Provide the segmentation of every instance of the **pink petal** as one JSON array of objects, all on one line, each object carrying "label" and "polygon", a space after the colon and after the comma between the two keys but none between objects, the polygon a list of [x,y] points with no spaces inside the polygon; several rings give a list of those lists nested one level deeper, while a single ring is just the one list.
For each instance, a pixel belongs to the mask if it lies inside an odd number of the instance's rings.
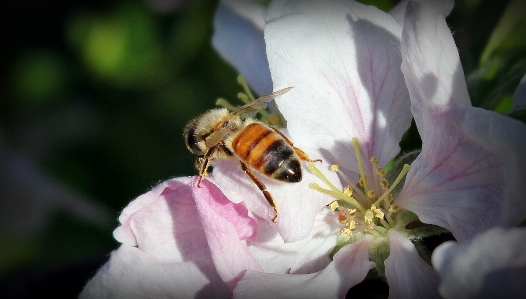
[{"label": "pink petal", "polygon": [[[297,183],[288,183],[278,182],[258,173],[257,171],[253,171],[266,186],[275,201],[279,214],[277,218],[277,228],[280,234],[286,242],[293,242],[307,237],[317,214],[322,208],[331,202],[335,198],[309,188],[310,183],[316,183],[323,185],[322,181],[314,175],[305,167],[305,163],[302,163],[303,167],[302,173],[303,177],[302,181]],[[243,202],[252,213],[270,222],[275,215],[274,211],[261,192],[250,178],[241,170],[237,161],[222,161],[214,164],[213,181],[232,202]],[[318,167],[336,187],[341,188],[337,174],[328,170],[329,166],[324,163],[316,163]],[[310,157],[317,159],[318,155],[309,153]]]},{"label": "pink petal", "polygon": [[158,260],[137,248],[126,245],[122,245],[117,251],[113,252],[109,260],[88,283],[80,295],[82,299],[92,298],[96,299],[104,298],[230,298],[230,293],[215,271],[212,266],[197,262],[165,263]]},{"label": "pink petal", "polygon": [[[391,16],[371,6],[366,6],[353,1],[283,1],[271,2],[265,17],[265,38],[274,89],[295,86],[290,92],[275,99],[288,122],[287,126],[293,140],[300,148],[325,148],[335,157],[325,156],[329,164],[338,163],[342,168],[358,173],[354,149],[351,144],[351,137],[358,137],[362,147],[362,154],[367,165],[371,156],[377,157],[382,168],[401,150],[398,144],[410,124],[411,118],[408,95],[400,68],[401,60],[399,49],[401,28]],[[372,172],[372,167],[368,167],[368,172]]]},{"label": "pink petal", "polygon": [[350,288],[363,280],[374,264],[368,260],[368,249],[370,242],[370,238],[365,237],[354,243],[346,246],[341,249],[335,254],[334,259],[326,268],[318,272],[310,274],[274,274],[251,271],[247,272],[234,291],[234,298],[345,298],[346,294]]},{"label": "pink petal", "polygon": [[403,28],[401,49],[402,53],[402,68],[411,98],[411,109],[417,125],[420,132],[425,131],[422,120],[422,115],[426,107],[433,105],[448,105],[471,106],[463,71],[456,46],[448,26],[445,21],[445,17],[451,10],[453,6],[453,1],[435,1],[422,2],[410,1],[407,6]]},{"label": "pink petal", "polygon": [[[207,242],[197,212],[191,187],[191,178],[178,178],[161,183],[152,190],[140,196],[126,207],[119,218],[122,225],[115,230],[114,235],[117,240],[125,244],[135,246],[161,261],[167,262],[190,261],[196,260],[209,261],[210,257],[207,246]],[[128,241],[135,239],[135,243]]]},{"label": "pink petal", "polygon": [[423,146],[421,154],[413,163],[407,177],[403,189],[396,200],[400,207],[415,212],[423,222],[439,225],[451,231],[458,240],[463,240],[493,226],[506,226],[515,225],[523,220],[526,210],[524,199],[526,192],[526,181],[522,172],[526,167],[526,126],[518,121],[483,109],[471,108],[453,108],[444,111],[438,108],[430,109],[424,113],[422,120],[426,129],[423,135]]},{"label": "pink petal", "polygon": [[257,232],[257,224],[256,220],[250,217],[248,211],[244,205],[233,203],[226,198],[217,187],[207,181],[201,182],[201,188],[197,188],[197,177],[193,183],[195,187],[193,189],[198,213],[197,217],[201,220],[212,258],[215,266],[220,276],[226,283],[231,290],[245,270],[261,270],[259,263],[252,257],[248,249],[246,240],[256,236]]},{"label": "pink petal", "polygon": [[263,11],[264,7],[253,1],[227,0],[222,0],[218,5],[214,18],[214,34],[212,38],[212,43],[214,47],[238,72],[242,74],[249,85],[254,89],[257,94],[262,95],[268,94],[272,92],[272,83],[265,50],[265,42],[263,36]]},{"label": "pink petal", "polygon": [[285,243],[274,227],[267,222],[260,221],[260,233],[257,239],[250,248],[252,255],[259,263],[262,267],[264,273],[284,273],[303,274],[316,272],[321,270],[327,266],[331,261],[329,256],[336,244],[337,233],[344,227],[338,222],[337,214],[327,209],[322,209],[318,214],[308,237],[302,240],[289,243]]},{"label": "pink petal", "polygon": [[493,298],[497,299],[504,298],[521,298],[525,295],[526,267],[526,229],[522,228],[505,229],[501,228],[493,228],[464,243],[448,242],[437,247],[433,253],[432,262],[441,277],[441,281],[439,289],[441,295],[445,298]]},{"label": "pink petal", "polygon": [[438,277],[430,265],[422,260],[412,242],[401,234],[394,230],[389,230],[390,256],[385,261],[385,266],[386,276],[389,286],[389,298],[394,299],[399,298],[401,299],[440,298],[437,288],[438,284]]}]

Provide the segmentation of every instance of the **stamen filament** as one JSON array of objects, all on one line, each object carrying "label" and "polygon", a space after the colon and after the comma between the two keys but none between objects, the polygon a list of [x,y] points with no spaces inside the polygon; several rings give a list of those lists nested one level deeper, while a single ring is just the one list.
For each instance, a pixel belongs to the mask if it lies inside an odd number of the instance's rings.
[{"label": "stamen filament", "polygon": [[341,191],[337,190],[335,191],[326,189],[321,187],[318,184],[314,183],[310,183],[310,188],[323,193],[330,195],[346,202],[354,206],[359,209],[362,213],[366,211],[365,210],[353,197],[345,196]]},{"label": "stamen filament", "polygon": [[[250,90],[243,76],[241,75],[240,74],[237,78],[238,83],[242,86],[248,98],[247,97],[247,101],[249,98],[250,100],[250,102],[255,100],[255,99]],[[248,101],[244,103],[248,103],[249,101]]]},{"label": "stamen filament", "polygon": [[308,163],[309,170],[323,181],[326,185],[330,187],[330,189],[336,192],[341,192],[338,188],[333,185],[321,172],[319,169],[318,170],[314,164],[315,163],[309,162],[311,163]]},{"label": "stamen filament", "polygon": [[391,225],[387,222],[389,221],[387,221],[382,218],[381,217],[380,221],[382,224],[384,228],[389,229],[391,228]]},{"label": "stamen filament", "polygon": [[385,218],[387,221],[387,222],[392,224],[393,222],[394,224],[394,221],[392,217],[391,216],[393,212],[389,210],[387,213],[386,215],[385,213]]},{"label": "stamen filament", "polygon": [[374,204],[378,206],[380,202],[389,195],[403,178],[410,169],[410,165],[406,164],[403,167],[403,168],[399,175],[393,183],[386,192],[383,193]]},{"label": "stamen filament", "polygon": [[[355,186],[358,184],[353,181],[342,171],[336,170],[341,177],[347,182],[349,186]],[[361,189],[357,188],[352,188],[353,192],[357,192],[359,196],[357,197],[365,198],[365,195]]]},{"label": "stamen filament", "polygon": [[[365,174],[362,161],[360,149],[358,142],[358,138],[353,136],[352,141],[354,149],[355,147],[356,156],[359,168],[361,180],[363,182],[363,186],[366,194],[369,192],[369,188],[367,182],[367,177]],[[367,201],[370,205],[370,201],[368,197],[367,196]]]},{"label": "stamen filament", "polygon": [[383,236],[380,233],[374,229],[370,229],[365,232],[372,234],[370,235],[372,235],[376,238],[379,238]]},{"label": "stamen filament", "polygon": [[218,98],[216,101],[216,105],[228,109],[229,111],[233,111],[234,110],[238,108],[234,106],[229,103],[226,99],[222,98]]},{"label": "stamen filament", "polygon": [[387,228],[380,226],[375,226],[375,227],[373,231],[375,231],[382,235],[387,235],[388,231],[389,228]]},{"label": "stamen filament", "polygon": [[249,99],[248,95],[244,93],[241,93],[241,92],[237,94],[238,99],[239,99],[245,104],[247,104],[251,102]]}]

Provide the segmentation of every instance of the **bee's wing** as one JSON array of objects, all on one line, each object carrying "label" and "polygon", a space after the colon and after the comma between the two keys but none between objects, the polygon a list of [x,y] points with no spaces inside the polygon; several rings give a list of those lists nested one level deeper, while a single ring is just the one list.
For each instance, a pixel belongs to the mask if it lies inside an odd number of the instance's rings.
[{"label": "bee's wing", "polygon": [[246,118],[255,114],[260,110],[266,108],[268,102],[272,100],[276,97],[284,94],[292,89],[294,87],[288,87],[283,89],[282,89],[261,97],[233,111],[232,110],[232,114],[238,115],[242,118]]}]

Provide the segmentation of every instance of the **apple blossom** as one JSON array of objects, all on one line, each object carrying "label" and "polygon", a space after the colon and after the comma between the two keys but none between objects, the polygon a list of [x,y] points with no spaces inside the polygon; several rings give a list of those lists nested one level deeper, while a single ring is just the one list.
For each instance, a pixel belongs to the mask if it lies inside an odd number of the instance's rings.
[{"label": "apple blossom", "polygon": [[[438,296],[436,289],[438,278],[430,266],[420,259],[412,240],[439,233],[439,229],[409,229],[416,219],[446,228],[460,241],[496,225],[515,225],[526,211],[518,201],[525,190],[518,170],[525,166],[525,159],[520,156],[526,150],[524,125],[500,115],[471,107],[457,50],[444,18],[452,8],[452,1],[404,2],[393,11],[393,17],[351,1],[337,1],[321,4],[316,1],[273,1],[266,12],[265,38],[274,89],[295,85],[291,92],[275,100],[288,123],[287,129],[295,143],[301,148],[320,150],[325,161],[336,164],[334,168],[349,187],[341,190],[333,180],[319,174],[327,188],[314,185],[315,189],[335,196],[342,204],[332,206],[338,211],[340,221],[346,225],[339,235],[340,246],[353,242],[363,236],[372,236],[369,258],[374,261],[380,272],[385,271],[392,298]],[[411,96],[411,109],[423,140],[423,149],[402,182],[404,174],[384,177],[384,168],[400,151],[398,144],[411,119],[405,82]],[[247,272],[240,285],[250,284],[254,296],[274,282],[286,282],[290,277]],[[270,281],[258,287],[252,280],[252,274]],[[403,24],[403,38],[400,44],[401,29],[399,23]],[[296,204],[300,208],[304,202],[302,197]],[[398,67],[402,63],[403,76]]]},{"label": "apple blossom", "polygon": [[[129,204],[120,217],[121,226],[113,234],[123,245],[85,288],[83,296],[204,297],[208,296],[244,298],[280,297],[291,298],[343,298],[351,287],[363,280],[372,267],[389,282],[391,298],[438,298],[438,275],[421,257],[412,241],[448,230],[461,242],[495,226],[510,226],[519,223],[526,209],[520,202],[525,190],[519,170],[526,166],[526,159],[521,156],[526,150],[526,126],[520,122],[471,106],[457,50],[444,18],[453,7],[450,1],[403,2],[389,14],[354,1],[302,1],[274,0],[266,10],[264,32],[267,57],[254,57],[250,55],[226,55],[227,59],[242,59],[235,65],[243,66],[243,58],[262,66],[267,58],[274,90],[294,85],[293,90],[275,100],[287,122],[286,134],[313,158],[323,158],[323,164],[310,164],[301,183],[281,184],[262,178],[275,199],[280,213],[276,224],[272,223],[272,211],[259,191],[234,162],[228,160],[216,163],[212,174],[197,188],[196,179],[182,178],[167,181]],[[397,165],[386,173],[387,164],[400,154],[399,142],[414,117],[423,142],[422,151],[410,166]],[[229,25],[225,17],[236,15],[229,1],[219,5],[227,10],[217,14],[215,24]],[[244,33],[250,44],[262,46],[261,35]],[[214,45],[223,44],[218,33]],[[255,55],[265,54],[260,48]]]}]

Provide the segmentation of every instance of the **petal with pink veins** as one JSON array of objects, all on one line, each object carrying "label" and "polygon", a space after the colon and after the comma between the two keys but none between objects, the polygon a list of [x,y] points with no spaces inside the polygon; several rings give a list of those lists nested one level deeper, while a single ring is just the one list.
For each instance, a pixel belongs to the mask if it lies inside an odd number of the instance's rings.
[{"label": "petal with pink veins", "polygon": [[[400,69],[401,59],[399,51],[401,28],[391,16],[372,6],[367,6],[354,1],[331,1],[330,5],[322,1],[293,1],[284,0],[271,2],[265,15],[265,38],[270,68],[275,89],[294,86],[291,91],[275,100],[288,123],[287,127],[292,138],[301,149],[325,149],[332,154],[324,157],[330,164],[338,164],[345,170],[354,172],[357,179],[358,169],[351,140],[355,136],[360,142],[363,159],[368,163],[370,156],[376,156],[382,168],[400,152],[399,143],[403,134],[408,128],[412,118],[409,108],[409,99],[403,76]],[[372,177],[372,167],[367,167],[366,175]]]},{"label": "petal with pink veins", "polygon": [[423,143],[422,152],[412,164],[403,189],[396,200],[400,207],[416,213],[423,222],[438,225],[452,232],[456,239],[460,241],[493,226],[506,226],[515,225],[521,221],[526,213],[524,198],[526,191],[526,181],[522,172],[526,167],[526,138],[526,125],[511,118],[478,108],[452,108],[444,111],[437,107],[425,112],[423,119],[426,129],[423,135]]},{"label": "petal with pink veins", "polygon": [[196,187],[197,183],[197,176],[194,180],[193,192],[198,213],[195,217],[200,219],[208,244],[209,249],[215,266],[220,276],[232,290],[245,270],[261,270],[259,263],[253,258],[247,246],[247,240],[257,237],[257,224],[256,220],[250,217],[249,212],[243,204],[236,204],[228,200],[215,185],[207,181],[203,181],[200,188]]},{"label": "petal with pink veins", "polygon": [[445,20],[445,16],[450,12],[453,6],[453,1],[426,1],[420,2],[410,1],[407,6],[402,34],[401,50],[402,54],[402,69],[411,99],[411,109],[420,134],[427,129],[422,119],[425,108],[432,105],[440,105],[471,106],[465,79],[458,52],[450,30]]},{"label": "petal with pink veins", "polygon": [[395,299],[399,298],[401,299],[440,298],[437,288],[438,286],[438,277],[433,268],[424,261],[419,255],[413,243],[404,236],[395,230],[389,230],[390,256],[385,261],[385,271],[386,278],[389,284],[389,299]]}]

